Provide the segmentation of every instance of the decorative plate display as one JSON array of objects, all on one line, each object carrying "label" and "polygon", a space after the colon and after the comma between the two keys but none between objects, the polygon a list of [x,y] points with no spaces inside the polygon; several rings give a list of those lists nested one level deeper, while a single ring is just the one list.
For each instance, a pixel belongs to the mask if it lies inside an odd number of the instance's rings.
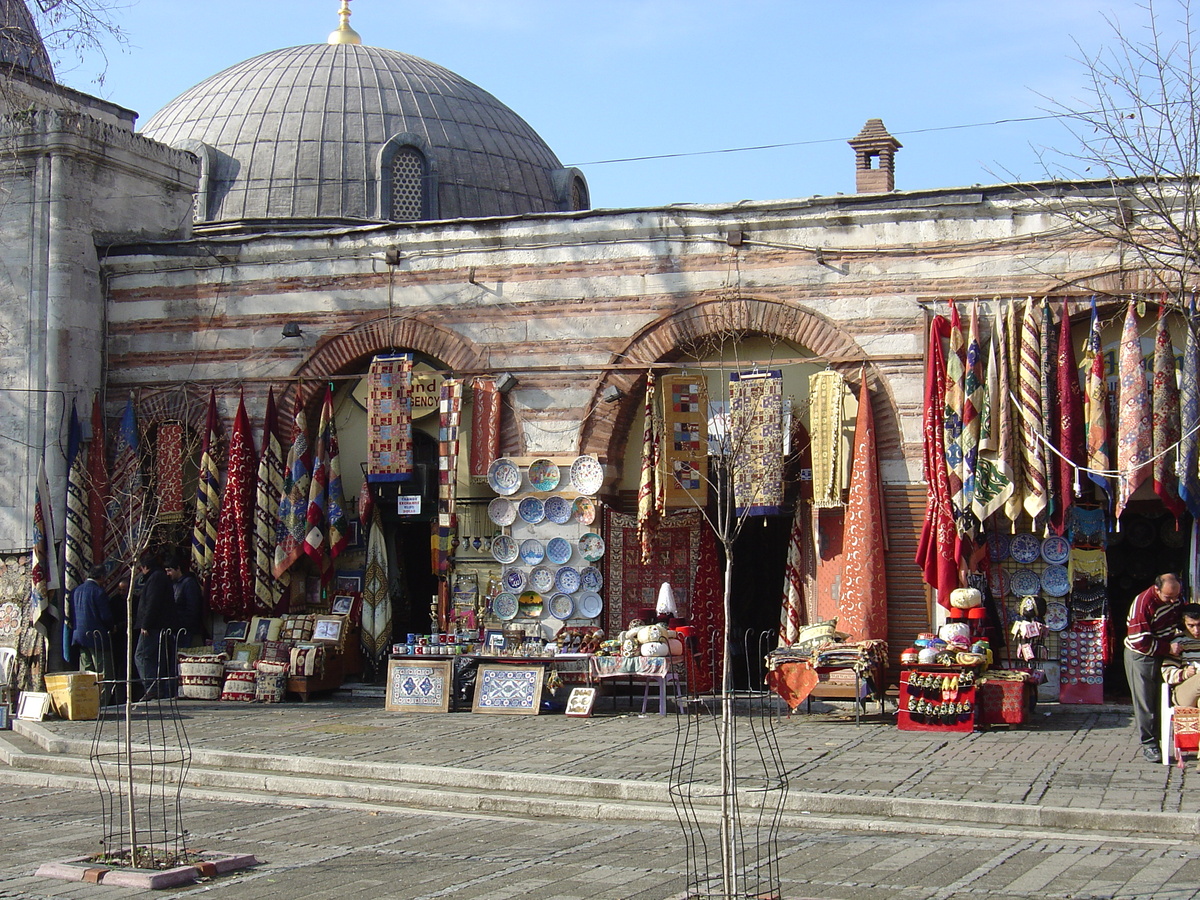
[{"label": "decorative plate display", "polygon": [[1036,572],[1030,569],[1017,569],[1011,574],[1010,585],[1011,593],[1018,597],[1035,596],[1041,593],[1041,580]]},{"label": "decorative plate display", "polygon": [[599,569],[593,566],[586,566],[579,570],[581,585],[585,591],[592,592],[598,592],[602,587],[604,582],[602,574]]},{"label": "decorative plate display", "polygon": [[1041,552],[1041,540],[1031,533],[1020,533],[1013,536],[1010,541],[1009,552],[1013,559],[1022,564],[1028,564],[1037,560]]},{"label": "decorative plate display", "polygon": [[492,611],[499,619],[507,621],[515,618],[519,609],[518,597],[513,593],[505,592],[496,596],[492,602]]},{"label": "decorative plate display", "polygon": [[531,524],[536,524],[541,522],[545,517],[545,511],[543,501],[535,497],[527,496],[520,501],[517,508],[520,518],[525,522]]},{"label": "decorative plate display", "polygon": [[555,564],[560,565],[567,563],[570,559],[573,552],[572,546],[570,542],[564,538],[560,537],[555,537],[548,542],[546,548],[546,554],[550,561]]},{"label": "decorative plate display", "polygon": [[1045,561],[1053,565],[1060,565],[1066,563],[1069,558],[1071,546],[1069,541],[1065,538],[1057,535],[1051,535],[1043,540],[1040,555]]},{"label": "decorative plate display", "polygon": [[556,593],[550,599],[548,605],[548,611],[552,617],[564,620],[570,618],[574,611],[574,602],[571,597],[563,593]]},{"label": "decorative plate display", "polygon": [[555,584],[555,575],[554,571],[544,566],[537,566],[531,570],[529,577],[529,585],[531,589],[540,593],[547,593],[551,591]]},{"label": "decorative plate display", "polygon": [[583,558],[589,562],[593,562],[597,561],[603,557],[605,552],[605,544],[602,538],[597,533],[589,532],[580,537],[578,544]]},{"label": "decorative plate display", "polygon": [[576,521],[585,525],[590,525],[594,522],[596,515],[596,509],[594,501],[587,497],[577,497],[573,502],[572,509],[572,513]]},{"label": "decorative plate display", "polygon": [[581,577],[579,571],[572,567],[568,566],[564,566],[557,571],[555,578],[555,585],[559,591],[568,594],[574,594],[581,586]]},{"label": "decorative plate display", "polygon": [[495,525],[506,526],[513,524],[517,517],[517,509],[508,497],[496,497],[489,502],[488,509],[489,518]]},{"label": "decorative plate display", "polygon": [[539,458],[531,463],[527,472],[527,478],[533,490],[546,492],[551,491],[558,487],[561,479],[561,472],[558,465],[546,458]]},{"label": "decorative plate display", "polygon": [[1061,597],[1070,592],[1070,584],[1067,567],[1060,565],[1051,565],[1046,567],[1041,576],[1042,587],[1045,593],[1052,597]]},{"label": "decorative plate display", "polygon": [[521,485],[521,475],[519,466],[511,460],[506,458],[497,458],[490,467],[488,474],[488,485],[497,493],[504,496],[510,496],[518,491]]},{"label": "decorative plate display", "polygon": [[1010,553],[1010,537],[1002,532],[996,531],[988,532],[987,539],[990,560],[994,562],[1000,562],[1008,558]]},{"label": "decorative plate display", "polygon": [[504,586],[508,591],[519,592],[524,589],[526,582],[526,578],[525,574],[521,569],[515,568],[506,568],[502,575],[502,582]]},{"label": "decorative plate display", "polygon": [[590,456],[579,456],[573,462],[570,469],[570,480],[576,491],[582,494],[596,494],[603,485],[604,471],[598,460]]},{"label": "decorative plate display", "polygon": [[572,515],[572,502],[560,495],[552,495],[545,500],[544,505],[545,517],[554,524],[562,525],[567,523]]},{"label": "decorative plate display", "polygon": [[576,604],[576,611],[580,617],[589,619],[598,617],[601,613],[603,609],[603,602],[599,594],[592,592],[588,592],[581,595]]},{"label": "decorative plate display", "polygon": [[1047,604],[1045,619],[1045,623],[1050,630],[1056,632],[1061,632],[1069,625],[1069,614],[1066,605],[1060,602],[1055,601]]},{"label": "decorative plate display", "polygon": [[518,596],[519,610],[520,615],[524,617],[535,618],[540,618],[542,614],[543,604],[543,599],[542,595],[535,591],[527,590]]},{"label": "decorative plate display", "polygon": [[503,564],[507,564],[515,562],[519,555],[518,546],[515,540],[511,537],[507,535],[497,535],[492,542],[492,555],[499,562]]},{"label": "decorative plate display", "polygon": [[1000,566],[995,566],[990,570],[989,577],[989,585],[994,598],[999,599],[1007,596],[1010,590],[1010,580],[1008,574]]},{"label": "decorative plate display", "polygon": [[534,539],[527,539],[521,543],[519,553],[520,557],[525,564],[532,566],[541,563],[545,556],[545,550],[541,541]]}]

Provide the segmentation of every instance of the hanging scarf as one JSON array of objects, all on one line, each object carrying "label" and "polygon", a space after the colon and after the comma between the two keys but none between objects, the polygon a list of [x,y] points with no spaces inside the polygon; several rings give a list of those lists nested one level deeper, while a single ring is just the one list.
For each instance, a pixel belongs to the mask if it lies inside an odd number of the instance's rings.
[{"label": "hanging scarf", "polygon": [[1176,528],[1185,509],[1178,493],[1178,479],[1175,473],[1176,445],[1180,439],[1180,394],[1175,365],[1175,358],[1167,323],[1167,305],[1160,305],[1156,332],[1152,397],[1152,421],[1153,489],[1176,521]]},{"label": "hanging scarf", "polygon": [[937,316],[931,321],[925,376],[923,425],[924,457],[924,475],[927,485],[927,502],[920,539],[915,561],[921,567],[923,580],[935,590],[937,601],[949,609],[950,592],[958,587],[958,539],[950,504],[944,445],[945,374],[946,370],[942,342],[948,337],[949,323],[943,316]]},{"label": "hanging scarf", "polygon": [[486,481],[490,466],[499,457],[501,397],[494,377],[479,377],[473,380],[473,395],[469,471],[472,481]]},{"label": "hanging scarf", "polygon": [[440,614],[444,615],[450,608],[447,578],[450,572],[453,553],[453,542],[457,528],[456,508],[458,459],[459,455],[459,432],[461,416],[462,380],[447,378],[441,385],[439,400],[439,475],[437,553],[437,571],[443,578],[439,587],[442,593]]},{"label": "hanging scarf", "polygon": [[642,461],[637,501],[637,529],[641,547],[641,560],[643,565],[649,564],[651,556],[652,538],[652,527],[656,505],[655,475],[657,468],[657,436],[654,429],[655,377],[652,371],[647,376],[644,403],[644,419],[642,449]]},{"label": "hanging scarf", "polygon": [[1195,297],[1193,294],[1185,321],[1186,337],[1185,350],[1180,382],[1181,443],[1179,448],[1176,471],[1179,482],[1179,496],[1194,519],[1200,516],[1200,433],[1200,356],[1200,343],[1197,339],[1195,317]]},{"label": "hanging scarf", "polygon": [[294,421],[292,442],[287,459],[283,484],[280,496],[278,525],[273,574],[281,580],[287,571],[304,555],[304,544],[307,531],[307,514],[309,489],[311,478],[311,454],[306,433],[307,425],[304,410],[297,399],[297,408]]},{"label": "hanging scarf", "polygon": [[279,515],[279,504],[284,482],[284,463],[281,444],[278,434],[278,416],[272,389],[268,393],[265,413],[260,457],[255,483],[254,530],[254,597],[258,608],[273,613],[281,611],[284,585],[273,573]]},{"label": "hanging scarf", "polygon": [[1053,317],[1048,298],[1043,298],[1041,305],[1041,328],[1040,332],[1041,348],[1040,393],[1043,430],[1041,446],[1046,471],[1046,500],[1047,526],[1063,504],[1063,488],[1060,482],[1057,456],[1046,446],[1058,447],[1060,440],[1060,426],[1058,414],[1057,344],[1053,323]]},{"label": "hanging scarf", "polygon": [[1101,328],[1094,296],[1091,300],[1091,321],[1087,349],[1087,374],[1085,398],[1086,426],[1086,456],[1089,478],[1105,493],[1107,501],[1111,502],[1111,486],[1107,476],[1099,472],[1112,470],[1113,466],[1110,449],[1112,440],[1109,412],[1109,397],[1105,359],[1101,335]]},{"label": "hanging scarf", "polygon": [[965,402],[966,340],[956,304],[951,299],[949,344],[946,356],[946,386],[944,415],[945,445],[945,464],[950,491],[950,501],[956,525],[960,535],[964,535],[970,530],[964,521],[967,505],[964,478],[963,421]]},{"label": "hanging scarf", "polygon": [[82,440],[82,429],[76,406],[73,400],[68,435],[68,469],[66,503],[66,521],[64,547],[63,585],[66,596],[86,580],[90,563],[90,538],[88,517],[87,476],[87,456]]},{"label": "hanging scarf", "polygon": [[779,647],[788,647],[796,642],[804,620],[804,545],[803,536],[806,513],[804,500],[801,496],[797,496],[791,529],[785,567],[785,574],[781,607],[778,643]]},{"label": "hanging scarf", "polygon": [[1119,519],[1136,490],[1150,475],[1148,464],[1152,451],[1151,404],[1138,331],[1135,304],[1131,301],[1128,306],[1119,353],[1119,374],[1117,452],[1117,467],[1120,472],[1115,516]]},{"label": "hanging scarf", "polygon": [[1037,308],[1030,296],[1026,302],[1021,332],[1020,363],[1018,382],[1021,419],[1021,436],[1025,478],[1024,509],[1036,524],[1046,511],[1048,504],[1047,469],[1042,438],[1045,432],[1041,399],[1042,377],[1041,343]]},{"label": "hanging scarf", "polygon": [[368,535],[366,561],[363,583],[361,641],[365,654],[371,660],[378,661],[389,648],[388,644],[391,634],[392,608],[389,586],[387,549],[380,512],[376,507],[372,514]]},{"label": "hanging scarf", "polygon": [[267,611],[255,603],[254,568],[251,549],[254,518],[255,482],[256,463],[249,421],[244,402],[240,399],[229,444],[227,479],[219,516],[213,559],[211,607],[229,618],[246,618],[256,611]]},{"label": "hanging scarf", "polygon": [[375,507],[374,497],[370,487],[369,479],[364,477],[360,487],[357,512],[362,533],[365,534],[370,525]]},{"label": "hanging scarf", "polygon": [[872,406],[864,369],[861,383],[854,441],[853,465],[845,520],[843,552],[844,572],[839,609],[839,627],[858,640],[887,640],[887,596],[885,558],[886,548],[883,497],[879,477]]},{"label": "hanging scarf", "polygon": [[1020,401],[1021,354],[1023,323],[1017,300],[1006,303],[1004,345],[1007,351],[1008,377],[1002,387],[1013,430],[1012,437],[1013,492],[1005,502],[1004,512],[1010,523],[1011,530],[1015,533],[1017,522],[1024,510],[1027,479],[1025,472],[1023,431],[1024,419]]},{"label": "hanging scarf", "polygon": [[810,441],[813,478],[814,508],[840,508],[843,502],[842,466],[839,461],[844,419],[845,379],[840,373],[828,369],[812,374],[809,379],[810,407]]},{"label": "hanging scarf", "polygon": [[1067,526],[1069,510],[1079,492],[1079,479],[1078,466],[1085,464],[1083,397],[1071,334],[1071,327],[1066,298],[1064,297],[1057,350],[1057,389],[1059,412],[1057,447],[1061,456],[1056,456],[1060,496],[1051,519],[1051,526],[1056,534],[1062,535]]},{"label": "hanging scarf", "polygon": [[964,372],[963,423],[961,442],[963,491],[964,506],[960,529],[965,529],[964,534],[974,535],[977,529],[972,510],[976,502],[978,457],[981,431],[981,417],[987,405],[987,386],[984,364],[982,344],[979,333],[978,302],[972,304],[966,348],[966,367]]},{"label": "hanging scarf", "polygon": [[218,439],[216,431],[218,418],[214,391],[211,391],[199,465],[195,512],[192,539],[192,560],[194,573],[201,582],[207,584],[210,579],[219,513],[219,472],[216,458]]},{"label": "hanging scarf", "polygon": [[1004,339],[1004,322],[998,309],[993,324],[986,373],[984,412],[980,421],[979,455],[976,470],[973,512],[981,522],[1001,510],[1014,491],[1013,457],[1015,446],[1012,406],[1007,396],[1009,376],[1007,343]]},{"label": "hanging scarf", "polygon": [[341,484],[339,450],[334,417],[332,390],[327,384],[321,411],[309,487],[306,517],[307,527],[303,548],[320,572],[323,585],[331,582],[334,572],[332,562],[344,550],[347,540],[347,528]]}]

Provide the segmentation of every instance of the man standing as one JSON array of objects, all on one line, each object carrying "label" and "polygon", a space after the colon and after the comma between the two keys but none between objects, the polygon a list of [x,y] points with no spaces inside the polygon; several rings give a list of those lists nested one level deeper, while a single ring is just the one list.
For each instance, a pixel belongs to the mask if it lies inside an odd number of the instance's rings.
[{"label": "man standing", "polygon": [[1169,655],[1179,620],[1178,601],[1183,590],[1176,574],[1164,573],[1156,578],[1154,584],[1136,597],[1130,609],[1127,620],[1127,635],[1125,639],[1125,669],[1132,697],[1136,724],[1143,753],[1147,760],[1157,763],[1162,762],[1158,731],[1158,697],[1162,681],[1161,670],[1163,659]]},{"label": "man standing", "polygon": [[144,577],[134,625],[138,635],[135,653],[135,661],[143,688],[143,702],[167,697],[170,690],[169,680],[173,667],[172,661],[167,658],[172,652],[170,633],[175,624],[174,594],[171,582],[155,553],[146,550],[139,559],[139,569]]},{"label": "man standing", "polygon": [[165,565],[165,570],[173,584],[173,591],[176,614],[176,626],[179,630],[178,647],[184,649],[196,646],[202,639],[205,631],[203,623],[203,592],[198,580],[192,573],[185,573],[177,560],[172,559]]},{"label": "man standing", "polygon": [[1174,686],[1173,699],[1175,706],[1195,708],[1200,702],[1200,603],[1187,603],[1180,608],[1183,633],[1175,638],[1171,646],[1172,656],[1163,661],[1162,675],[1165,682]]},{"label": "man standing", "polygon": [[[109,682],[112,677],[111,650],[111,635],[114,623],[114,618],[108,594],[98,581],[107,573],[103,565],[96,565],[90,569],[86,581],[72,591],[70,600],[73,623],[72,634],[72,643],[79,647],[80,669],[97,673],[101,682]],[[105,684],[104,691],[111,686]]]}]

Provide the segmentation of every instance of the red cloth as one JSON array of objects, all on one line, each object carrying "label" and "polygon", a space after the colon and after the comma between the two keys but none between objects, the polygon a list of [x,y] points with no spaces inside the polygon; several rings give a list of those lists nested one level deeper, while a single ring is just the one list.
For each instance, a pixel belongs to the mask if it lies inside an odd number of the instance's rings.
[{"label": "red cloth", "polygon": [[157,494],[159,503],[158,518],[161,523],[179,523],[184,521],[183,484],[183,445],[184,429],[182,423],[175,421],[161,423],[157,432],[155,461]]},{"label": "red cloth", "polygon": [[915,561],[921,567],[924,581],[936,590],[938,602],[949,609],[950,592],[958,586],[958,537],[950,504],[950,489],[945,462],[944,417],[946,385],[943,340],[949,339],[949,322],[941,315],[931,321],[926,370],[923,425],[924,439],[924,476],[927,482],[927,502],[925,516]]},{"label": "red cloth", "polygon": [[473,388],[472,429],[470,446],[469,475],[473,478],[486,479],[490,466],[499,455],[499,437],[501,406],[501,396],[496,385],[496,378],[481,378],[474,379]]},{"label": "red cloth", "polygon": [[1160,306],[1156,334],[1152,396],[1152,451],[1154,456],[1153,471],[1153,489],[1176,520],[1176,526],[1185,509],[1178,493],[1179,480],[1176,473],[1177,445],[1181,436],[1180,395],[1176,372],[1174,351],[1167,325],[1167,306]]},{"label": "red cloth", "polygon": [[1016,725],[1025,724],[1034,688],[1031,683],[1023,681],[997,681],[985,681],[979,685],[977,693],[977,721],[983,724],[1001,725],[1005,724]]},{"label": "red cloth", "polygon": [[256,611],[269,611],[255,604],[253,535],[257,468],[250,425],[244,402],[240,399],[229,446],[227,479],[219,514],[213,557],[210,597],[210,607],[229,618],[246,618]]},{"label": "red cloth", "polygon": [[839,628],[856,640],[887,640],[887,594],[884,555],[886,548],[884,532],[884,511],[877,462],[872,404],[864,371],[860,388],[850,485],[843,537],[844,578],[839,607]]},{"label": "red cloth", "polygon": [[819,682],[819,675],[808,662],[796,661],[781,664],[766,673],[765,683],[793,710],[797,709],[809,695]]},{"label": "red cloth", "polygon": [[1057,352],[1057,368],[1058,418],[1052,442],[1063,456],[1057,458],[1059,495],[1049,523],[1056,534],[1062,535],[1067,525],[1067,512],[1075,497],[1075,486],[1079,480],[1075,467],[1086,463],[1086,452],[1084,436],[1085,423],[1083,409],[1083,397],[1076,358],[1071,337],[1071,328],[1066,299],[1064,297]]}]

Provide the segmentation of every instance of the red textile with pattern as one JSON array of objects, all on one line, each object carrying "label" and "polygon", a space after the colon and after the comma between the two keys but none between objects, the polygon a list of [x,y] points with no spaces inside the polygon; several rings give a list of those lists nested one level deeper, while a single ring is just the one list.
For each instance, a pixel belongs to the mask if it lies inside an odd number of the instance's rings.
[{"label": "red textile with pattern", "polygon": [[253,535],[257,464],[250,425],[244,402],[240,400],[229,445],[227,481],[220,508],[213,557],[214,562],[210,586],[210,607],[229,618],[247,617],[264,610],[255,603]]},{"label": "red textile with pattern", "polygon": [[172,421],[161,424],[158,429],[155,461],[157,493],[159,505],[159,520],[164,523],[178,523],[184,521],[183,482],[183,441],[184,431],[182,423]]},{"label": "red textile with pattern", "polygon": [[469,464],[469,474],[472,478],[485,479],[491,465],[499,455],[500,431],[501,396],[496,386],[496,378],[476,378],[473,383],[472,427]]},{"label": "red textile with pattern", "polygon": [[886,546],[883,499],[879,475],[872,404],[864,370],[860,389],[849,494],[845,517],[843,544],[844,563],[843,586],[839,607],[839,628],[857,640],[886,640],[888,636],[887,621],[887,590],[884,557]]},{"label": "red textile with pattern", "polygon": [[1028,682],[1002,681],[988,681],[979,685],[977,692],[977,701],[979,721],[984,724],[1004,724],[1017,725],[1026,723],[1029,697],[1034,687]]}]

